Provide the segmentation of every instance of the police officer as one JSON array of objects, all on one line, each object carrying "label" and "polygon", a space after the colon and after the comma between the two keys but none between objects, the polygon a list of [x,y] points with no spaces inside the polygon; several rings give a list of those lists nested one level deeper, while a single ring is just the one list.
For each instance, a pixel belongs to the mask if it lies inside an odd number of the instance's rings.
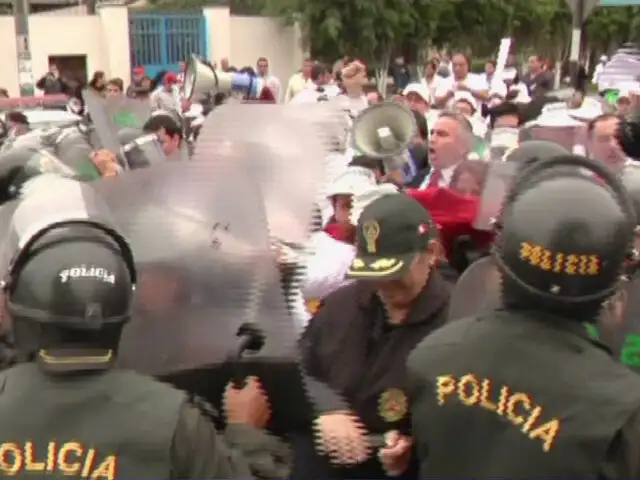
[{"label": "police officer", "polygon": [[[135,274],[131,252],[122,237],[108,228],[92,224],[63,223],[44,228],[29,239],[17,255],[3,283],[4,295],[3,323],[9,322],[15,338],[15,346],[20,362],[0,374],[0,416],[2,423],[0,438],[0,476],[29,477],[129,479],[210,478],[249,478],[254,472],[253,467],[236,453],[215,431],[210,407],[167,385],[133,372],[113,368],[123,327],[129,318]],[[246,450],[255,449],[268,435],[250,425],[264,425],[269,417],[266,402],[255,381],[249,381],[244,389],[227,389],[226,398],[228,440],[242,450],[244,444],[252,444]]]},{"label": "police officer", "polygon": [[[414,435],[421,464],[420,478],[639,478],[638,442],[640,435],[640,378],[616,361],[603,345],[588,336],[584,323],[594,324],[604,303],[615,294],[632,248],[635,220],[631,203],[620,183],[607,168],[581,157],[561,156],[539,162],[521,175],[504,204],[502,231],[497,241],[495,255],[502,277],[502,309],[449,323],[423,340],[408,359],[408,367]],[[585,172],[584,167],[593,171],[599,177]]]}]

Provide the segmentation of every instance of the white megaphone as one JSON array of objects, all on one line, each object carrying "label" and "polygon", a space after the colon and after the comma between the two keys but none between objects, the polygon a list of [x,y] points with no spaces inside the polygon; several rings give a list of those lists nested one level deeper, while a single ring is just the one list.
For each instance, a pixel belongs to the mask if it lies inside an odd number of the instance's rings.
[{"label": "white megaphone", "polygon": [[383,158],[402,154],[413,140],[417,131],[417,125],[413,112],[406,106],[392,102],[385,102],[369,107],[359,114],[354,121],[352,129],[352,138],[353,148],[361,154],[376,158]]},{"label": "white megaphone", "polygon": [[232,91],[239,91],[247,94],[248,98],[257,98],[260,94],[264,86],[262,79],[244,73],[230,72],[225,72],[221,70],[216,70],[210,65],[202,61],[195,55],[191,55],[186,66],[184,78],[184,95],[186,99],[191,100],[200,95],[205,94],[228,93]]}]

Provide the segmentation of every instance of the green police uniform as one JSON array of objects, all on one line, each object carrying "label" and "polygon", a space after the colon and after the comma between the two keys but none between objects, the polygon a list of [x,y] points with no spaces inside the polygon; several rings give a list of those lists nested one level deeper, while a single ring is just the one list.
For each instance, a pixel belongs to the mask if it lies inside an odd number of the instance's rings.
[{"label": "green police uniform", "polygon": [[499,311],[488,315],[454,322],[426,337],[408,359],[413,425],[423,478],[565,478],[592,477],[603,471],[612,442],[617,434],[640,408],[640,379],[625,367],[617,363],[601,345],[591,340],[581,323],[541,312]]},{"label": "green police uniform", "polygon": [[0,416],[2,423],[0,437],[0,476],[17,478],[136,479],[161,479],[170,477],[171,448],[180,410],[185,401],[185,394],[150,378],[129,371],[111,370],[98,375],[52,376],[42,371],[35,362],[15,366],[0,374]]}]

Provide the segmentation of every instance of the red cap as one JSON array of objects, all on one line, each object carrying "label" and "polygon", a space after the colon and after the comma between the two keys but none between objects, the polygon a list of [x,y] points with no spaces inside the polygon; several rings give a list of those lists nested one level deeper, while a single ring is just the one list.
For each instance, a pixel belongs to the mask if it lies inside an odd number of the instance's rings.
[{"label": "red cap", "polygon": [[173,84],[177,83],[177,75],[173,72],[168,72],[167,74],[166,72],[164,79],[164,83],[169,84]]},{"label": "red cap", "polygon": [[143,76],[145,73],[145,67],[141,66],[138,66],[133,69],[133,71],[134,75],[139,76]]}]

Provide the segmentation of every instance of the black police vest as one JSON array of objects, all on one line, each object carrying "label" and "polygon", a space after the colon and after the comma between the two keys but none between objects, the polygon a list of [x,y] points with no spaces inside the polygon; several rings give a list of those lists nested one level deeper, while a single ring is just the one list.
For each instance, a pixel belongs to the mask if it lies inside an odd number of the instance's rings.
[{"label": "black police vest", "polygon": [[578,323],[570,326],[570,331],[539,319],[498,311],[491,318],[465,319],[454,322],[426,338],[411,355],[409,362],[413,404],[413,430],[417,438],[417,448],[421,463],[420,478],[594,478],[599,472],[611,441],[633,412],[640,408],[640,378],[616,361],[602,348],[590,342]]},{"label": "black police vest", "polygon": [[102,374],[78,377],[52,377],[44,375],[34,363],[17,365],[0,374],[0,477],[72,479],[168,479],[170,471],[170,450],[181,406],[185,399],[183,393],[150,378],[131,372],[115,370]]}]

